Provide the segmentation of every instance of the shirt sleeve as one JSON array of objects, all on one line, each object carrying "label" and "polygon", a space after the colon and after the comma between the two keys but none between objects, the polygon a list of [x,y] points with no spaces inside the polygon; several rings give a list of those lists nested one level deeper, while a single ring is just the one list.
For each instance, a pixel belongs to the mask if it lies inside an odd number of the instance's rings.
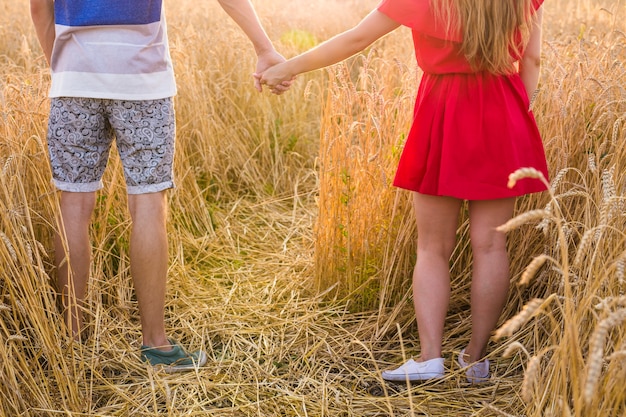
[{"label": "shirt sleeve", "polygon": [[430,6],[430,0],[383,0],[376,9],[380,12],[402,25],[410,28],[415,31],[437,38],[458,41],[461,34],[447,34],[447,28],[441,23],[437,23]]}]

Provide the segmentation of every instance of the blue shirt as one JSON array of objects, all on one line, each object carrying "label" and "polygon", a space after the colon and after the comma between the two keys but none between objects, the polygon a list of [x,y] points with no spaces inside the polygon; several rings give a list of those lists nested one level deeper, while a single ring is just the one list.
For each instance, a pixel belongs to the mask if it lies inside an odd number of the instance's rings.
[{"label": "blue shirt", "polygon": [[170,97],[176,94],[176,88],[168,43],[162,0],[54,0],[56,37],[51,59],[52,81],[50,97],[82,97],[133,100],[148,100]]}]

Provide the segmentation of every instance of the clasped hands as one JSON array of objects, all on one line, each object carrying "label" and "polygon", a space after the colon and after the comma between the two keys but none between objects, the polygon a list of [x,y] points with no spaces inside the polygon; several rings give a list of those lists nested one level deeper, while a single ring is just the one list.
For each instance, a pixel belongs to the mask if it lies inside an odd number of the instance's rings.
[{"label": "clasped hands", "polygon": [[286,64],[282,63],[269,68],[261,73],[255,73],[253,76],[260,87],[258,91],[262,91],[262,86],[267,86],[271,92],[276,95],[281,95],[289,89],[296,78],[285,71]]},{"label": "clasped hands", "polygon": [[288,70],[289,66],[284,57],[274,51],[267,56],[259,56],[259,60],[256,71],[253,75],[256,89],[261,93],[263,86],[267,86],[272,93],[276,95],[280,95],[289,90],[295,78]]}]

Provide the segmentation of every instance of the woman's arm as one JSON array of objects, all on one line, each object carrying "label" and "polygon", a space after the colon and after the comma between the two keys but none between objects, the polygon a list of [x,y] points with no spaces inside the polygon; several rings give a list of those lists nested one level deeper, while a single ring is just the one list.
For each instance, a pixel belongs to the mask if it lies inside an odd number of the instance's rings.
[{"label": "woman's arm", "polygon": [[291,80],[299,74],[328,66],[344,60],[361,51],[378,39],[399,27],[399,23],[375,9],[355,27],[336,36],[305,53],[291,59],[284,63],[274,67],[260,75],[262,83],[267,85],[274,89],[283,82]]},{"label": "woman's arm", "polygon": [[43,51],[48,64],[50,64],[52,51],[54,43],[55,37],[54,4],[53,0],[30,0],[30,5],[31,17],[34,24],[38,39]]},{"label": "woman's arm", "polygon": [[537,10],[536,20],[534,23],[529,42],[520,61],[520,75],[526,89],[529,98],[532,98],[538,86],[540,72],[541,58],[542,28],[542,7]]}]

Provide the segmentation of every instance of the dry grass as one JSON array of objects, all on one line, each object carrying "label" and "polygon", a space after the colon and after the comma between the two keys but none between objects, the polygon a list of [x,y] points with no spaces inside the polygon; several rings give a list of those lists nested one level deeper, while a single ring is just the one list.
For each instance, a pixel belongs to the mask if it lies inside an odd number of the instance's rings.
[{"label": "dry grass", "polygon": [[[551,192],[519,200],[519,218],[509,224],[514,287],[502,321],[506,323],[492,345],[494,383],[469,388],[450,359],[466,343],[469,332],[468,292],[471,267],[465,215],[459,226],[459,243],[453,258],[454,285],[444,347],[452,371],[443,381],[409,388],[381,383],[378,371],[419,352],[409,294],[415,232],[407,194],[389,186],[408,124],[419,71],[414,67],[408,33],[400,30],[348,64],[302,77],[290,94],[280,98],[254,94],[248,80],[254,61],[249,44],[213,2],[197,4],[184,0],[169,9],[170,36],[179,80],[177,187],[171,194],[171,261],[167,308],[168,329],[186,345],[208,350],[209,366],[193,374],[170,376],[145,369],[138,361],[139,324],[128,264],[128,218],[119,162],[110,164],[94,218],[92,279],[87,306],[87,339],[80,345],[66,339],[54,298],[51,249],[57,200],[49,181],[45,141],[48,76],[31,28],[25,2],[2,2],[0,10],[0,244],[0,415],[13,416],[277,416],[620,416],[625,414],[625,250],[626,32],[624,1],[554,0],[547,3],[544,71],[535,110],[545,141],[552,174]],[[375,2],[344,1],[312,3],[259,1],[255,3],[281,49],[289,56],[357,21]]]}]

